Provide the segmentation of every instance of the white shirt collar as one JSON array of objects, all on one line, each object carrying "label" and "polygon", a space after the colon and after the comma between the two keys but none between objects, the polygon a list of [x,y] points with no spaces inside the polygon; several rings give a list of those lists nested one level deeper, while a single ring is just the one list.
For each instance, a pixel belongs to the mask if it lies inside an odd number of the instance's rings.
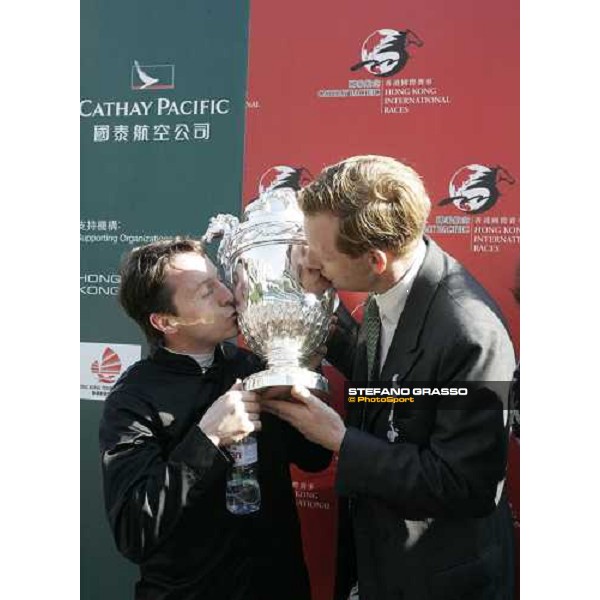
[{"label": "white shirt collar", "polygon": [[165,350],[169,351],[170,353],[179,355],[188,356],[197,362],[200,367],[204,370],[210,368],[214,361],[214,351],[210,353],[206,354],[189,354],[177,352],[168,348],[169,347],[164,346]]}]

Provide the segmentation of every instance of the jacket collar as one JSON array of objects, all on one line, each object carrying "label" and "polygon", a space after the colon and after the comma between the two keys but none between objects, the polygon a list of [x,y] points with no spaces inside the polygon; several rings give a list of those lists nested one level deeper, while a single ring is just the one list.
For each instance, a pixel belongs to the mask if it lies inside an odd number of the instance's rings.
[{"label": "jacket collar", "polygon": [[163,367],[177,372],[201,375],[205,374],[208,375],[213,373],[220,372],[223,366],[233,358],[237,353],[237,347],[230,343],[224,342],[215,348],[215,352],[213,365],[209,368],[205,370],[200,367],[196,360],[189,356],[184,354],[178,354],[168,351],[161,342],[150,347],[149,360],[159,364]]},{"label": "jacket collar", "polygon": [[385,381],[401,381],[411,368],[419,353],[419,339],[432,301],[440,283],[445,275],[444,253],[434,241],[425,236],[425,241],[427,248],[426,254],[420,269],[417,274],[397,326],[382,370],[380,380]]}]

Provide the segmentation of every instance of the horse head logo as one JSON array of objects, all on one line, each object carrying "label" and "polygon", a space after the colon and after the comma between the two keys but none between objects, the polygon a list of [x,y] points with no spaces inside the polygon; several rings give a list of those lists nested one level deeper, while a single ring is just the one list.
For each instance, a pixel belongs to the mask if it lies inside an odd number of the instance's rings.
[{"label": "horse head logo", "polygon": [[408,45],[415,45],[420,48],[423,43],[416,33],[408,29],[404,31],[389,29],[380,29],[370,34],[363,43],[361,53],[361,61],[350,68],[352,72],[364,67],[369,73],[378,77],[390,77],[403,69],[410,57],[407,50]]},{"label": "horse head logo", "polygon": [[443,206],[452,203],[463,212],[474,214],[485,212],[494,206],[501,194],[498,188],[498,182],[505,181],[511,185],[515,183],[513,176],[504,168],[500,166],[491,167],[475,164],[471,164],[456,171],[452,177],[449,186],[449,196],[439,202],[437,206]]},{"label": "horse head logo", "polygon": [[312,180],[312,174],[304,167],[293,167],[280,165],[272,167],[263,173],[259,182],[259,194],[278,189],[286,188],[290,188],[297,191]]}]

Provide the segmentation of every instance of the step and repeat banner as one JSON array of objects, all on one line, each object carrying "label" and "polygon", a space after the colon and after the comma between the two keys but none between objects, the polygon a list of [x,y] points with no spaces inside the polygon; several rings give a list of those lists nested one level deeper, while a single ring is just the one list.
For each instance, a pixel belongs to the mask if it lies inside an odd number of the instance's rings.
[{"label": "step and repeat banner", "polygon": [[[389,155],[413,166],[425,181],[433,206],[427,233],[465,265],[496,299],[506,316],[518,349],[519,309],[513,297],[519,257],[519,8],[517,0],[492,5],[470,0],[430,0],[399,3],[393,0],[338,2],[306,1],[292,9],[273,0],[262,0],[251,3],[243,202],[249,202],[265,189],[288,186],[298,189],[321,171],[322,167],[358,153]],[[334,490],[335,462],[327,472],[311,476],[295,469],[293,479],[303,526],[304,542],[315,600],[331,599],[335,558],[336,502]],[[333,385],[333,404],[340,409],[344,380],[330,367],[326,372]],[[342,294],[343,300],[361,317],[362,294]],[[516,514],[519,489],[511,466],[510,496]],[[510,459],[518,462],[518,449],[514,441]]]},{"label": "step and repeat banner", "polygon": [[[130,599],[137,570],[116,552],[104,516],[97,437],[103,401],[120,374],[147,351],[137,326],[123,315],[116,301],[120,256],[135,246],[175,234],[200,235],[215,212],[236,213],[263,190],[286,186],[298,189],[329,164],[355,154],[384,154],[406,161],[423,176],[433,204],[428,233],[475,275],[502,307],[518,349],[519,309],[513,298],[519,251],[519,29],[517,0],[489,7],[473,0],[395,2],[388,0],[329,2],[306,1],[293,8],[274,0],[190,1],[131,0],[127,2],[81,0],[81,274],[81,592],[85,600]],[[292,471],[314,600],[332,598],[336,526],[335,461],[325,473],[313,475]],[[325,367],[333,389],[332,404],[342,410],[343,379],[332,367]],[[343,294],[343,299],[361,319],[362,294]],[[518,514],[518,477],[510,480],[511,500]],[[511,455],[518,475],[518,446]]]},{"label": "step and repeat banner", "polygon": [[81,218],[80,222],[81,264],[80,282],[81,312],[81,595],[86,600],[123,600],[131,598],[138,569],[116,552],[104,515],[98,445],[98,424],[106,395],[119,375],[146,352],[140,329],[121,312],[116,299],[119,282],[118,267],[122,255],[133,247],[164,237],[183,234],[199,237],[215,211],[238,213],[241,202],[247,54],[248,0],[218,2],[139,0],[81,0]]}]

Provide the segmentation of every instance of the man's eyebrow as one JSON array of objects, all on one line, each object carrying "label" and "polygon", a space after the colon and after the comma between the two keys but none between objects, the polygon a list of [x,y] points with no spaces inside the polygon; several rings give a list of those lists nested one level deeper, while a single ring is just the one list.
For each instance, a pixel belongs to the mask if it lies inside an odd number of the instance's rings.
[{"label": "man's eyebrow", "polygon": [[205,286],[210,283],[210,278],[208,278],[204,280],[195,285],[193,289],[194,292],[197,291],[204,286]]},{"label": "man's eyebrow", "polygon": [[193,289],[194,292],[199,290],[200,288],[209,284],[215,281],[217,277],[217,273],[209,273],[211,274],[207,274],[207,277],[196,285]]}]

